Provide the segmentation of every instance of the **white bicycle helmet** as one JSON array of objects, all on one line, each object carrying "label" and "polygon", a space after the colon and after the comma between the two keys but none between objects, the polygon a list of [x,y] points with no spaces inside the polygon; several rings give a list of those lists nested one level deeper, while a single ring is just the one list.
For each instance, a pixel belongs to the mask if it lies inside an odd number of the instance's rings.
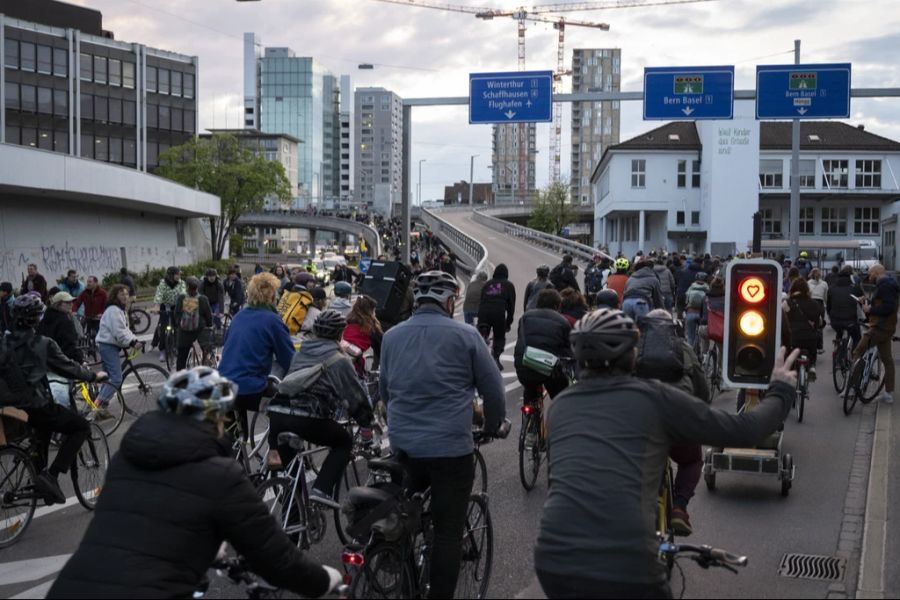
[{"label": "white bicycle helmet", "polygon": [[216,421],[232,409],[237,395],[237,385],[210,367],[199,366],[191,369],[179,371],[170,376],[164,385],[158,403],[161,411],[192,417],[198,420]]},{"label": "white bicycle helmet", "polygon": [[424,299],[431,299],[442,305],[450,298],[459,296],[460,286],[456,279],[451,275],[445,272],[436,270],[426,272],[419,275],[415,281],[414,296],[417,303]]}]

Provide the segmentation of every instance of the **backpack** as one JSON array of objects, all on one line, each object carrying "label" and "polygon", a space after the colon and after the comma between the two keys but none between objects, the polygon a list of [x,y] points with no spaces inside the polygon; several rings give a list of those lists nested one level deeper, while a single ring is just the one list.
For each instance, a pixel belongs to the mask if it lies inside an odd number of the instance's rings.
[{"label": "backpack", "polygon": [[561,290],[567,287],[566,282],[562,280],[563,275],[564,267],[565,269],[563,262],[552,269],[549,274],[549,279],[550,281],[556,289]]},{"label": "backpack", "polygon": [[8,406],[20,408],[33,406],[42,402],[35,388],[29,381],[23,365],[27,354],[34,354],[27,343],[22,343],[17,346],[12,345],[9,335],[0,336],[0,406]]},{"label": "backpack", "polygon": [[598,266],[592,266],[585,271],[585,290],[592,293],[599,291],[602,287],[603,277],[603,270]]},{"label": "backpack", "polygon": [[199,305],[200,307],[199,297],[184,296],[182,303],[182,310],[179,322],[179,329],[186,332],[193,332],[200,330],[200,322]]},{"label": "backpack", "polygon": [[682,379],[684,372],[684,352],[681,339],[677,334],[674,322],[668,319],[646,318],[638,320],[638,324],[641,334],[637,348],[638,352],[636,366],[636,375],[642,378],[651,378],[670,383],[677,382]]},{"label": "backpack", "polygon": [[701,310],[706,296],[707,291],[700,287],[691,287],[686,294],[686,304],[687,308],[698,310]]},{"label": "backpack", "polygon": [[283,321],[288,327],[291,335],[295,335],[299,332],[307,314],[309,308],[314,302],[312,295],[308,291],[304,290],[302,291],[290,291],[283,294],[277,306],[277,311]]}]

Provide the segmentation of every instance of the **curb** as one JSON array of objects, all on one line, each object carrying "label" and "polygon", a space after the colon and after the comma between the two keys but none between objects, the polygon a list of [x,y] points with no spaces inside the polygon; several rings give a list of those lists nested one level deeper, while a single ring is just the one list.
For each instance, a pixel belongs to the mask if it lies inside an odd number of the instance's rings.
[{"label": "curb", "polygon": [[855,597],[880,599],[885,597],[885,569],[887,534],[888,484],[890,457],[890,445],[892,433],[892,406],[879,401],[874,431],[871,460],[866,501],[864,533],[860,561],[860,575]]}]

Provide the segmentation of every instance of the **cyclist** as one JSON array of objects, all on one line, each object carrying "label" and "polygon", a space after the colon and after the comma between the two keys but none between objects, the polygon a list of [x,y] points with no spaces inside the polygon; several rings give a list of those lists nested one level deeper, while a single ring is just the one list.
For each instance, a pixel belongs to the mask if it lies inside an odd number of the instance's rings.
[{"label": "cyclist", "polygon": [[604,255],[600,253],[595,253],[592,262],[586,269],[584,275],[584,282],[585,294],[590,306],[595,306],[595,297],[598,292],[605,287],[609,272],[608,266],[609,262],[608,258]]},{"label": "cyclist", "polygon": [[228,277],[223,285],[225,291],[229,299],[229,312],[233,318],[241,309],[246,301],[243,281],[238,271],[233,268],[229,272]]},{"label": "cyclist", "polygon": [[698,327],[701,321],[703,308],[707,294],[710,288],[707,283],[708,275],[705,271],[697,271],[695,275],[695,281],[686,292],[685,297],[685,328],[686,338],[689,344],[694,347],[696,343]]},{"label": "cyclist", "polygon": [[580,367],[579,382],[559,394],[546,412],[551,480],[535,551],[535,567],[544,592],[551,598],[634,598],[671,597],[664,564],[659,561],[656,518],[658,491],[673,443],[690,443],[729,447],[752,447],[776,429],[790,411],[797,376],[790,370],[797,355],[796,351],[786,358],[782,348],[773,370],[770,386],[757,409],[738,415],[715,409],[682,391],[658,382],[633,377],[638,332],[632,320],[618,310],[598,309],[581,320],[570,335],[574,355]]},{"label": "cyclist", "polygon": [[273,361],[285,372],[289,369],[294,353],[294,347],[287,326],[275,310],[276,295],[281,282],[272,273],[259,273],[251,279],[247,288],[248,306],[235,315],[226,334],[219,364],[219,372],[238,386],[238,394],[234,403],[242,429],[242,435],[246,441],[249,431],[247,410],[258,411],[262,398],[274,396],[274,388],[268,384],[268,375],[273,371]]},{"label": "cyclist", "polygon": [[0,335],[12,329],[12,309],[15,298],[13,295],[13,286],[11,282],[5,281],[0,284]]},{"label": "cyclist", "polygon": [[[813,268],[810,272],[808,283],[810,290],[810,295],[812,299],[819,303],[824,311],[826,302],[828,289],[828,284],[821,278],[821,271],[817,268]],[[824,351],[824,326],[817,331],[818,338],[817,347],[817,352],[821,355]]]},{"label": "cyclist", "polygon": [[[692,260],[685,259],[683,267],[676,266],[675,278],[676,280],[676,292],[675,296],[676,304],[676,318],[681,321],[684,317],[686,298],[686,293],[696,280],[697,273],[703,271],[701,260],[695,256]],[[679,259],[679,266],[681,262]]]},{"label": "cyclist", "polygon": [[811,298],[809,287],[805,279],[798,277],[791,286],[789,296],[782,303],[786,326],[782,332],[785,345],[791,348],[798,348],[806,355],[809,361],[809,375],[811,382],[816,379],[815,365],[817,356],[818,330],[824,326],[824,310],[820,304]]},{"label": "cyclist", "polygon": [[479,271],[475,277],[468,285],[466,290],[463,310],[465,324],[474,325],[476,320],[481,299],[481,295],[488,276],[485,271]]},{"label": "cyclist", "polygon": [[561,294],[561,306],[560,311],[565,320],[572,326],[588,312],[589,308],[584,295],[577,291],[567,287]]},{"label": "cyclist", "polygon": [[[725,290],[724,281],[721,276],[716,276],[712,280],[703,305],[698,332],[700,342],[701,358],[709,351],[710,340],[717,345],[720,359],[717,368],[721,368],[722,347],[724,330],[725,296]],[[714,332],[711,336],[710,330]]]},{"label": "cyclist", "polygon": [[136,290],[133,278],[128,271],[127,267],[121,267],[119,274],[119,283],[125,285],[128,290],[130,296],[135,298],[136,294]]},{"label": "cyclist", "polygon": [[597,308],[604,308],[602,307],[617,309],[619,308],[619,295],[615,290],[607,288],[608,289],[601,290],[596,296],[595,300]]},{"label": "cyclist", "polygon": [[616,292],[620,305],[623,299],[626,285],[629,278],[628,273],[630,266],[630,261],[624,257],[618,257],[615,262],[615,273],[610,275],[607,280],[607,288]]},{"label": "cyclist", "polygon": [[164,385],[159,401],[160,410],[145,414],[129,429],[111,463],[104,486],[103,497],[80,544],[55,581],[47,598],[190,597],[212,564],[223,541],[229,542],[249,563],[250,568],[269,583],[305,596],[318,597],[339,586],[342,575],[335,569],[319,565],[303,555],[278,526],[239,465],[230,457],[231,443],[224,433],[224,422],[233,406],[236,392],[234,384],[206,366],[173,374]]},{"label": "cyclist", "polygon": [[104,370],[109,373],[109,382],[100,390],[97,400],[99,407],[98,414],[99,418],[106,418],[110,416],[106,408],[123,380],[120,355],[123,348],[133,348],[143,345],[129,327],[127,309],[130,296],[125,285],[115,283],[110,290],[108,297],[108,303],[101,319],[96,340]]},{"label": "cyclist", "polygon": [[492,279],[485,283],[482,293],[478,316],[478,329],[486,342],[493,334],[492,354],[499,370],[504,370],[500,362],[500,357],[505,349],[505,335],[510,329],[514,319],[516,294],[514,286],[509,280],[508,268],[505,264],[501,263],[496,266]]},{"label": "cyclist", "polygon": [[[78,450],[90,434],[89,424],[84,418],[68,408],[61,406],[53,400],[48,383],[48,374],[52,373],[66,378],[90,382],[104,381],[106,374],[102,371],[95,373],[65,356],[53,340],[34,331],[41,319],[45,307],[38,294],[25,294],[15,299],[12,311],[13,331],[0,337],[0,355],[6,354],[12,361],[0,360],[0,379],[5,380],[15,394],[17,406],[27,413],[29,425],[35,429],[46,454],[52,434],[57,431],[65,436],[51,465],[39,465],[40,472],[34,480],[35,490],[43,496],[46,504],[64,503],[66,498],[57,481],[58,475],[67,472],[76,458]],[[18,382],[24,389],[12,389]]]},{"label": "cyclist", "polygon": [[861,303],[865,296],[861,287],[853,282],[853,268],[847,264],[840,271],[833,283],[828,289],[826,305],[830,323],[836,334],[835,343],[842,338],[844,330],[848,332],[852,340],[854,348],[858,345],[861,337],[858,314],[861,309]]},{"label": "cyclist", "polygon": [[528,283],[525,290],[523,302],[523,310],[526,311],[536,308],[538,296],[541,291],[545,289],[554,289],[553,285],[549,280],[550,266],[543,264],[537,267],[536,272],[537,277]]},{"label": "cyclist", "polygon": [[549,274],[550,281],[557,290],[561,291],[568,287],[580,291],[575,274],[576,267],[573,266],[573,257],[569,254],[565,254],[561,263],[554,267]]},{"label": "cyclist", "polygon": [[[348,429],[334,420],[345,413],[365,428],[371,423],[372,411],[366,391],[359,379],[350,359],[341,349],[340,341],[347,323],[341,313],[327,309],[319,315],[315,322],[313,335],[305,340],[293,359],[289,370],[279,387],[279,392],[270,403],[267,410],[270,422],[269,437],[270,448],[278,450],[282,464],[288,464],[294,454],[289,447],[278,446],[278,433],[291,430],[305,440],[321,446],[329,446],[330,450],[319,470],[319,474],[309,493],[311,500],[336,508],[341,508],[333,499],[334,488],[350,461],[353,441]],[[270,460],[270,467],[278,465]]]},{"label": "cyclist", "polygon": [[178,297],[173,311],[174,323],[177,329],[177,338],[176,345],[177,351],[176,370],[183,370],[186,366],[189,353],[195,342],[200,340],[205,352],[212,340],[202,339],[207,328],[213,327],[213,310],[207,297],[200,292],[202,284],[196,277],[189,277],[185,279],[186,287],[186,294]]},{"label": "cyclist", "polygon": [[881,400],[888,404],[893,403],[892,393],[894,389],[895,372],[892,354],[892,338],[895,334],[897,326],[898,294],[900,294],[900,287],[894,277],[887,274],[884,266],[877,263],[868,269],[868,279],[877,284],[871,303],[865,306],[864,310],[868,317],[869,328],[862,337],[861,341],[854,350],[853,359],[858,359],[872,344],[877,345],[880,359],[884,367],[885,385]]},{"label": "cyclist", "polygon": [[174,307],[178,297],[186,293],[185,285],[181,278],[181,272],[178,267],[170,266],[167,270],[165,277],[160,281],[155,292],[154,301],[157,305],[159,316],[159,321],[152,345],[160,348],[160,362],[166,362],[165,345],[166,327],[170,324]]},{"label": "cyclist", "polygon": [[[430,596],[436,598],[453,598],[461,557],[461,547],[467,507],[474,479],[472,423],[473,417],[473,399],[477,389],[484,401],[484,430],[490,434],[497,432],[505,416],[505,393],[502,379],[483,341],[472,328],[452,318],[459,293],[459,285],[454,277],[439,271],[428,271],[416,278],[414,296],[418,307],[411,318],[388,331],[383,340],[379,395],[387,405],[392,447],[408,456],[408,468],[414,488],[421,489],[430,485],[432,518],[434,529],[430,576]],[[415,376],[410,373],[410,365],[417,365]]]},{"label": "cyclist", "polygon": [[631,318],[636,319],[646,314],[651,310],[664,307],[659,280],[653,269],[653,263],[649,260],[642,260],[636,264],[633,272],[626,283],[623,296],[622,310]]},{"label": "cyclist", "polygon": [[350,298],[352,291],[352,285],[345,281],[338,281],[334,286],[335,299],[328,305],[328,309],[336,311],[346,317],[349,313],[352,307],[352,304]]},{"label": "cyclist", "polygon": [[313,333],[315,321],[322,312],[326,309],[327,303],[327,295],[323,287],[312,287],[308,289],[313,301],[312,304],[308,307],[307,312],[300,329],[301,334],[309,335]]},{"label": "cyclist", "polygon": [[217,330],[222,327],[222,315],[226,298],[223,282],[219,278],[216,268],[208,268],[203,279],[200,283],[199,294],[207,298],[213,317],[213,324]]},{"label": "cyclist", "polygon": [[809,279],[811,272],[813,268],[811,263],[809,262],[808,257],[809,256],[807,251],[801,251],[798,259],[795,264],[798,269],[799,276],[805,279]]},{"label": "cyclist", "polygon": [[670,312],[674,309],[674,300],[677,287],[673,273],[667,265],[664,258],[660,257],[656,259],[656,263],[653,268],[656,275],[660,282],[660,290],[663,298],[664,308]]},{"label": "cyclist", "polygon": [[72,313],[74,299],[67,291],[59,291],[51,299],[49,309],[45,312],[41,321],[36,330],[39,334],[51,339],[56,342],[66,357],[75,362],[84,363],[84,356],[78,344],[78,335]]},{"label": "cyclist", "polygon": [[91,339],[95,338],[99,326],[99,322],[105,309],[108,299],[107,291],[100,287],[98,279],[93,276],[89,276],[86,281],[86,288],[76,299],[73,305],[73,310],[78,310],[82,308],[85,321],[85,335]]},{"label": "cyclist", "polygon": [[347,318],[347,326],[344,330],[342,338],[344,342],[352,346],[359,355],[355,360],[355,365],[360,376],[364,376],[365,368],[365,363],[362,356],[369,348],[373,349],[376,364],[379,362],[383,337],[382,327],[376,315],[377,302],[371,296],[363,295],[356,300]]}]

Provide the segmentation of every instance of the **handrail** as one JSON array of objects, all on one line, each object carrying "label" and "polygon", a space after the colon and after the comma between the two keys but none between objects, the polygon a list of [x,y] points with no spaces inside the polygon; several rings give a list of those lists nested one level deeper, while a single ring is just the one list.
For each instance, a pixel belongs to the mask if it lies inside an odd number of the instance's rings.
[{"label": "handrail", "polygon": [[441,218],[428,209],[421,209],[421,220],[455,253],[469,258],[473,268],[467,264],[463,265],[465,269],[470,271],[473,276],[478,272],[485,271],[488,259],[488,252],[484,244],[468,235]]}]

